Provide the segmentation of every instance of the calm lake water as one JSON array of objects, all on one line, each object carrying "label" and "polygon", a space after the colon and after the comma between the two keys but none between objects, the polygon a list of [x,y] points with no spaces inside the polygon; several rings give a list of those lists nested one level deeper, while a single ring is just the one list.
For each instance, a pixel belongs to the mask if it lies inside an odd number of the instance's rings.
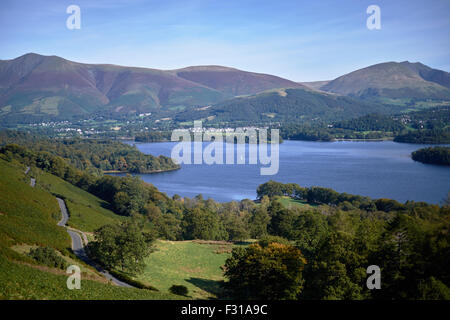
[{"label": "calm lake water", "polygon": [[[260,165],[213,165],[201,164],[183,165],[180,170],[155,174],[140,174],[143,180],[153,184],[160,190],[171,196],[175,194],[191,197],[201,194],[206,198],[210,197],[221,202],[246,198],[255,199],[257,186],[271,179],[285,183],[297,183],[302,186],[317,186],[328,187],[340,192],[369,196],[373,198],[391,198],[403,202],[407,200],[422,201],[433,203],[440,203],[450,190],[450,167],[428,165],[413,161],[410,157],[411,152],[426,146],[398,143],[389,141],[379,142],[353,142],[348,141],[332,142],[285,141],[280,145],[279,160],[279,170],[276,175],[268,176],[260,175]],[[170,156],[174,143],[135,143],[139,150],[147,154]]]}]

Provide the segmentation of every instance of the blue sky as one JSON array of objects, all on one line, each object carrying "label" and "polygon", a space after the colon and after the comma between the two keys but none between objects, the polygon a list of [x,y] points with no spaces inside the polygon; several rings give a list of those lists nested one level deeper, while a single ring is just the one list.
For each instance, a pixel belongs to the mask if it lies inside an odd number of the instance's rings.
[{"label": "blue sky", "polygon": [[[415,0],[328,0],[266,1],[202,0],[170,1],[118,0],[104,1],[58,0],[54,1],[2,0],[0,4],[0,59],[10,59],[29,52],[60,56],[70,60],[88,63],[107,63],[163,69],[173,69],[193,65],[223,65],[250,71],[273,74],[297,81],[327,80],[372,64],[388,61],[418,61],[435,68],[450,71],[450,0],[419,1]],[[66,7],[76,3],[81,9],[81,30],[66,29]],[[381,30],[368,30],[366,26],[367,7],[374,4],[381,8]]]}]

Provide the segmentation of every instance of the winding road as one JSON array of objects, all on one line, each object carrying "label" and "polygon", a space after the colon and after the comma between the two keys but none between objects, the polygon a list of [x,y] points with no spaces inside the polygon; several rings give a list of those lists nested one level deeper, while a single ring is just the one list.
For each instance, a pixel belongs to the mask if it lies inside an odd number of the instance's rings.
[{"label": "winding road", "polygon": [[66,225],[69,218],[68,212],[65,204],[64,199],[56,198],[58,202],[62,215],[62,219],[58,222],[58,226],[65,227],[71,238],[72,242],[72,249],[78,258],[94,268],[107,279],[111,281],[115,284],[119,286],[133,288],[133,286],[121,281],[113,276],[106,270],[101,267],[89,258],[86,253],[84,248],[84,244],[80,234],[81,233],[86,240],[87,238],[84,233],[75,231],[71,228]]},{"label": "winding road", "polygon": [[[36,180],[35,178],[31,178],[30,181],[30,185],[31,187],[35,187]],[[30,169],[30,168],[31,167],[27,166],[25,171],[25,175],[27,175],[29,173]]]},{"label": "winding road", "polygon": [[[88,242],[86,235],[82,231],[78,230],[72,228],[67,226],[67,224],[69,217],[67,208],[63,199],[56,197],[59,205],[62,216],[61,220],[57,224],[58,226],[65,227],[67,231],[71,238],[72,244],[72,249],[76,256],[83,261],[94,268],[108,280],[119,286],[123,287],[134,288],[134,287],[124,282],[119,280],[89,258],[86,253],[84,247]],[[30,186],[35,188],[36,179],[32,178],[31,177]],[[30,170],[30,167],[26,167],[25,174],[27,175]],[[80,234],[81,234],[85,242],[84,244]]]}]

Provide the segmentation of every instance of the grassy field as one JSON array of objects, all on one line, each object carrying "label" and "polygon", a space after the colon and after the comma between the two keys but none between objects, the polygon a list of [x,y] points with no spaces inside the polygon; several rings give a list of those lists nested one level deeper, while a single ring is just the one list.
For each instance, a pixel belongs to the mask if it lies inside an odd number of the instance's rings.
[{"label": "grassy field", "polygon": [[189,291],[188,296],[195,299],[207,299],[220,297],[222,291],[219,283],[224,280],[223,273],[221,268],[230,254],[233,244],[222,242],[190,241],[162,241],[160,240],[156,242],[156,251],[151,254],[146,260],[146,267],[144,273],[136,278],[148,282],[161,291],[167,292],[172,285],[183,285],[187,287]]},{"label": "grassy field", "polygon": [[290,208],[296,206],[305,208],[317,206],[318,205],[312,205],[303,200],[296,200],[289,197],[280,197],[279,200],[280,203],[287,208]]},{"label": "grassy field", "polygon": [[126,217],[118,215],[107,209],[108,203],[89,193],[51,174],[40,171],[39,175],[37,178],[37,186],[47,190],[54,194],[62,196],[66,203],[70,215],[68,225],[74,228],[84,231],[91,232],[100,227],[106,224],[111,224],[126,220]]}]

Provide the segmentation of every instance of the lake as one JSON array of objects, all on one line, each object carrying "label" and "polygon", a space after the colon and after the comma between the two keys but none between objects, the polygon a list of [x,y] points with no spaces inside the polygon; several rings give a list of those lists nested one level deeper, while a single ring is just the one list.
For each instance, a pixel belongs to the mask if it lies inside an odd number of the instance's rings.
[{"label": "lake", "polygon": [[[202,194],[205,199],[209,197],[221,202],[245,199],[243,198],[255,199],[257,186],[270,180],[286,183],[292,182],[306,187],[315,186],[328,187],[340,192],[369,196],[373,198],[390,198],[403,202],[407,200],[422,201],[440,204],[450,190],[450,167],[424,164],[413,161],[410,157],[411,152],[426,146],[422,145],[397,143],[391,141],[375,142],[362,142],[350,141],[328,142],[284,141],[279,148],[279,170],[276,175],[268,176],[260,175],[260,165],[215,165],[200,164],[182,165],[181,170],[154,174],[140,174],[143,180],[154,185],[160,190],[171,196],[175,194],[190,197]],[[172,148],[175,144],[171,142],[157,143],[141,143],[127,142],[134,145],[145,154],[170,156]]]}]

